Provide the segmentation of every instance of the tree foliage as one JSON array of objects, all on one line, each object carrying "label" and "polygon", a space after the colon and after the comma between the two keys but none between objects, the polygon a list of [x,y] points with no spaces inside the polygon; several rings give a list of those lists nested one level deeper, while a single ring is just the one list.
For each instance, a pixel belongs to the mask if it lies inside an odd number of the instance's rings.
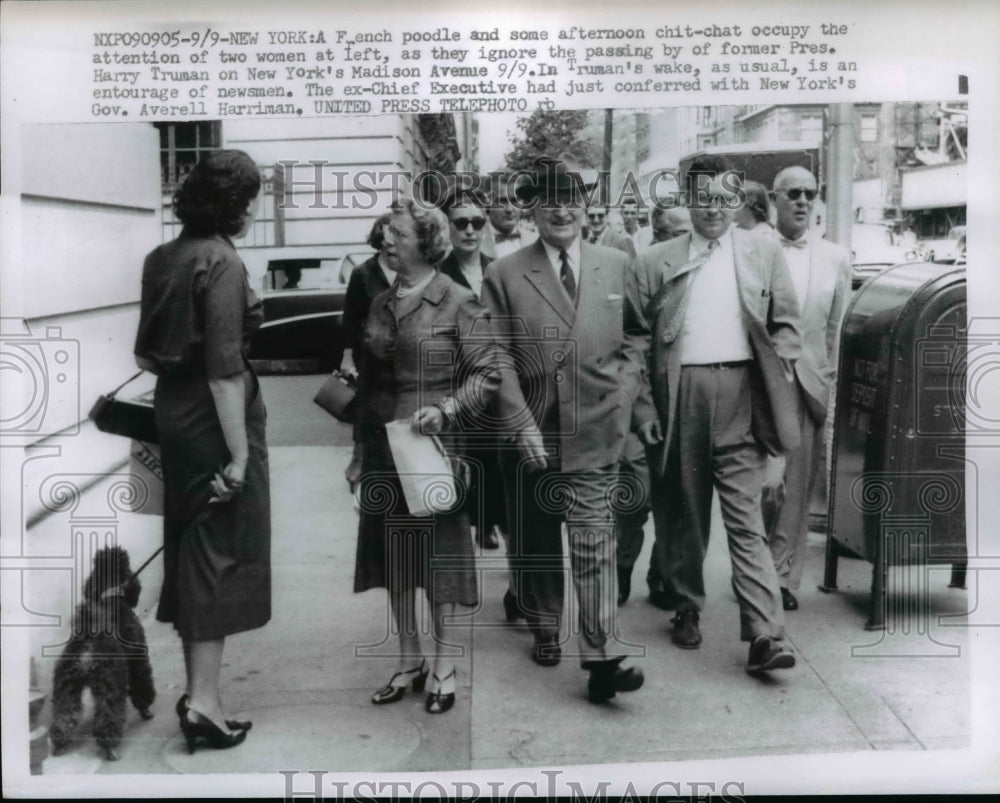
[{"label": "tree foliage", "polygon": [[599,150],[587,137],[588,111],[550,111],[536,109],[532,114],[517,121],[518,133],[511,136],[512,147],[505,156],[506,166],[512,170],[530,169],[537,158],[544,155],[556,156],[565,152],[572,153],[583,167],[595,167],[600,155]]}]

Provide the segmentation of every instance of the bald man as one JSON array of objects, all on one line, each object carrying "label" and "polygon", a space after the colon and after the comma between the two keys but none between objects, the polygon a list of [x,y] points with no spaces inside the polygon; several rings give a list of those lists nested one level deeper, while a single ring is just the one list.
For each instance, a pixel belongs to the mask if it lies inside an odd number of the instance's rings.
[{"label": "bald man", "polygon": [[798,394],[798,417],[801,435],[800,446],[786,454],[784,472],[772,471],[777,484],[765,486],[762,496],[762,509],[770,547],[778,576],[784,611],[796,610],[799,605],[794,593],[800,587],[808,526],[809,498],[822,454],[823,426],[835,380],[840,324],[850,295],[851,265],[846,251],[834,243],[809,235],[810,221],[817,194],[817,182],[811,172],[801,166],[783,169],[775,178],[772,194],[777,214],[777,229],[801,311],[802,351],[795,365]]}]

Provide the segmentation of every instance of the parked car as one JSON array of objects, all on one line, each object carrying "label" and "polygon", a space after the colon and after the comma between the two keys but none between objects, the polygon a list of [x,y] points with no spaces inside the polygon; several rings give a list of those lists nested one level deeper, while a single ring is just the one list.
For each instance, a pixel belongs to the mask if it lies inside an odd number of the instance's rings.
[{"label": "parked car", "polygon": [[259,373],[323,373],[332,371],[340,366],[344,350],[342,322],[346,285],[339,281],[339,260],[320,257],[304,257],[299,254],[292,258],[287,257],[268,260],[266,271],[262,278],[263,290],[260,294],[265,321],[250,340],[249,359]]},{"label": "parked car", "polygon": [[953,263],[964,250],[966,230],[966,226],[955,226],[950,229],[947,237],[943,239],[924,240],[921,244],[923,258],[930,262]]},{"label": "parked car", "polygon": [[915,261],[919,258],[917,249],[904,247],[898,243],[892,231],[886,225],[857,223],[852,225],[851,236],[851,257],[853,268],[853,277],[852,284],[854,288],[860,287],[867,279],[879,273],[886,268],[898,264]]}]

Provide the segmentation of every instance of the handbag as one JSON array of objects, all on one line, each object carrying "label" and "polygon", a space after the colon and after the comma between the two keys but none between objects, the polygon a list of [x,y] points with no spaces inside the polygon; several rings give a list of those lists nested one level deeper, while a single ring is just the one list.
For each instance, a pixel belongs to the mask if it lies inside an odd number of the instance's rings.
[{"label": "handbag", "polygon": [[323,409],[338,420],[347,423],[352,423],[354,419],[354,405],[356,390],[350,380],[336,370],[332,375],[327,378],[314,397],[313,401]]},{"label": "handbag", "polygon": [[121,389],[142,375],[143,371],[140,371],[111,392],[99,396],[88,415],[100,431],[154,444],[159,444],[159,436],[156,424],[153,403],[150,394],[127,400],[118,399],[117,395]]}]

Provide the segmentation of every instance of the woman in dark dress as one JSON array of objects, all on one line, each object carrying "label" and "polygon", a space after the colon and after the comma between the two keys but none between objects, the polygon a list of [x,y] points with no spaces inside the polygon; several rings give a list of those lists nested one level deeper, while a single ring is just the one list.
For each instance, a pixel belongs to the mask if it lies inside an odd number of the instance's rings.
[{"label": "woman in dark dress", "polygon": [[270,506],[264,406],[256,377],[246,357],[247,338],[262,322],[261,304],[251,291],[247,274],[230,238],[243,236],[253,222],[261,178],[250,156],[240,151],[218,151],[198,163],[174,196],[175,215],[185,224],[180,237],[153,250],[144,262],[140,319],[135,350],[137,365],[158,375],[154,403],[165,480],[164,581],[156,618],[173,624],[184,644],[187,690],[176,709],[190,751],[201,738],[215,748],[231,747],[244,741],[250,723],[228,719],[221,701],[219,682],[225,636],[263,626],[270,618]]},{"label": "woman in dark dress", "polygon": [[[470,289],[478,300],[480,296],[483,276],[493,259],[483,254],[481,248],[487,221],[487,199],[477,192],[469,190],[453,190],[445,196],[440,207],[448,219],[452,250],[438,265],[438,269],[459,284]],[[470,496],[470,504],[477,545],[487,549],[497,549],[500,536],[506,538],[507,528],[506,500],[497,439],[490,435],[488,421],[483,421],[482,433],[476,435],[476,443],[467,449],[467,456],[476,469],[473,492]]]},{"label": "woman in dark dress", "polygon": [[[411,201],[398,208],[387,229],[390,251],[397,260],[397,283],[374,299],[367,316],[360,350],[357,413],[362,446],[362,473],[358,495],[360,515],[354,591],[386,587],[400,639],[398,672],[371,699],[377,705],[401,700],[408,685],[420,692],[431,675],[425,710],[434,714],[448,711],[455,702],[456,675],[446,630],[456,604],[475,605],[478,600],[469,518],[461,499],[453,512],[421,517],[410,516],[385,431],[387,422],[405,420],[424,434],[439,434],[449,454],[462,454],[463,431],[484,409],[499,387],[498,351],[489,330],[488,313],[470,292],[434,269],[447,245],[447,222],[438,210],[424,208]],[[423,587],[431,607],[435,655],[430,669],[424,659],[417,630],[416,587]]]},{"label": "woman in dark dress", "polygon": [[[366,242],[378,252],[357,267],[350,275],[344,301],[342,327],[345,349],[341,365],[342,374],[356,377],[355,355],[359,350],[365,319],[373,299],[392,285],[396,275],[395,257],[390,258],[385,236],[385,230],[393,214],[389,211],[375,220]],[[358,433],[354,432],[354,451],[350,462],[344,473],[353,493],[361,472],[361,450]]]}]

